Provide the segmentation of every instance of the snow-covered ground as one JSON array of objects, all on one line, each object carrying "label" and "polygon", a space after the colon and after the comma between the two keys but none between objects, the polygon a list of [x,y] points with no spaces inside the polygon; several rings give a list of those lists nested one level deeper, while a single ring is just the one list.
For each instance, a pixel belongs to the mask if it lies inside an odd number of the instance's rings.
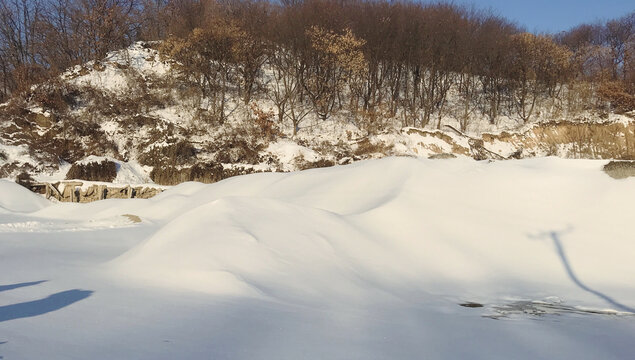
[{"label": "snow-covered ground", "polygon": [[486,163],[468,159],[426,160],[401,157],[364,161],[352,165],[290,173],[267,173],[232,178],[212,185],[184,183],[148,200],[108,200],[87,204],[52,204],[10,182],[0,180],[0,359],[27,359],[632,359],[635,352],[635,236],[632,227],[635,179],[614,180],[601,171],[602,161],[547,158]]}]

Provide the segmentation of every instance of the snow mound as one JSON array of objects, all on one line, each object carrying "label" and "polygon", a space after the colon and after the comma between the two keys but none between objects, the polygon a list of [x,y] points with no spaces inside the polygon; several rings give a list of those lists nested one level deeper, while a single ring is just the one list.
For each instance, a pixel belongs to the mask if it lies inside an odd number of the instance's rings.
[{"label": "snow mound", "polygon": [[25,188],[13,182],[1,179],[0,180],[0,212],[11,212],[28,213],[36,211],[46,207],[51,204],[49,201],[37,195]]},{"label": "snow mound", "polygon": [[346,166],[286,174],[262,174],[231,179],[212,185],[176,187],[155,198],[146,208],[133,210],[143,217],[153,217],[162,209],[169,208],[170,214],[163,213],[166,224],[150,238],[112,263],[115,272],[155,285],[231,296],[264,297],[291,303],[372,302],[396,298],[407,302],[433,294],[450,294],[458,299],[482,299],[499,302],[501,298],[558,296],[597,306],[607,305],[604,301],[578,285],[571,273],[631,300],[630,305],[608,304],[618,311],[628,311],[635,306],[635,294],[632,290],[632,254],[635,248],[629,226],[635,190],[634,181],[615,182],[600,171],[603,162],[544,159],[487,163],[461,159],[438,161],[403,158],[389,158]]}]

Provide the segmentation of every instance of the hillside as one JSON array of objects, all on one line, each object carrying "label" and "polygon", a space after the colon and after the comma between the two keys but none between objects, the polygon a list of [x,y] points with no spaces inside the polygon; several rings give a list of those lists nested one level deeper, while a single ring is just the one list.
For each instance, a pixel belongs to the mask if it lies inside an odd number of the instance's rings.
[{"label": "hillside", "polygon": [[[116,163],[118,174],[113,181],[96,175],[84,180],[112,181],[123,184],[157,183],[171,185],[190,180],[213,182],[235,175],[257,172],[288,171],[350,163],[359,160],[389,156],[433,157],[441,155],[493,159],[551,156],[593,159],[635,159],[635,121],[632,113],[603,115],[589,111],[576,114],[556,114],[547,107],[538,109],[536,119],[528,123],[512,116],[501,116],[493,125],[486,117],[474,115],[467,127],[463,127],[455,114],[460,111],[459,98],[450,96],[447,107],[438,122],[423,128],[406,127],[401,115],[360,119],[344,109],[323,120],[310,111],[296,128],[286,116],[281,121],[265,89],[256,93],[248,104],[229,96],[226,118],[222,123],[212,118],[206,104],[188,88],[191,84],[179,77],[172,60],[161,57],[157,49],[160,44],[139,42],[127,49],[111,53],[101,61],[74,67],[57,78],[33,87],[25,96],[3,104],[0,110],[0,177],[14,178],[25,171],[39,181],[57,181],[66,178],[71,165],[109,160]],[[276,86],[266,64],[260,81],[265,88]]]}]

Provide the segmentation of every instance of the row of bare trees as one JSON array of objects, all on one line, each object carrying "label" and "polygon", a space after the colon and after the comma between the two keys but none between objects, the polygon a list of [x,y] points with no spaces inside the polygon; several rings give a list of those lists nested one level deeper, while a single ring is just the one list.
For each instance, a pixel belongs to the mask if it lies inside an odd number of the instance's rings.
[{"label": "row of bare trees", "polygon": [[556,42],[569,48],[574,54],[573,63],[576,80],[591,84],[597,91],[602,98],[612,102],[614,107],[630,110],[635,109],[635,11],[620,18],[593,24],[582,24],[571,29],[554,36]]},{"label": "row of bare trees", "polygon": [[139,36],[141,24],[136,19],[138,8],[135,0],[0,0],[0,70],[2,74],[2,97],[6,97],[16,90],[21,90],[73,65],[101,58],[109,51],[127,46]]},{"label": "row of bare trees", "polygon": [[502,113],[512,114],[526,122],[534,115],[539,101],[549,101],[562,107],[572,106],[572,92],[579,88],[590,89],[594,100],[584,106],[597,106],[609,101],[614,105],[632,111],[635,86],[635,13],[601,24],[580,26],[554,36],[529,34],[503,18],[487,13],[445,3],[429,4],[402,2],[351,0],[285,0],[278,2],[241,0],[0,0],[0,66],[5,97],[71,65],[103,57],[108,51],[121,48],[136,40],[163,40],[160,50],[163,57],[172,59],[180,75],[196,84],[213,115],[222,120],[226,113],[229,95],[238,95],[247,105],[258,92],[275,103],[279,120],[290,120],[295,130],[310,111],[323,119],[344,108],[355,116],[402,116],[403,124],[414,126],[439,125],[451,95],[460,102],[452,105],[464,129],[475,111],[487,115],[492,122]]}]

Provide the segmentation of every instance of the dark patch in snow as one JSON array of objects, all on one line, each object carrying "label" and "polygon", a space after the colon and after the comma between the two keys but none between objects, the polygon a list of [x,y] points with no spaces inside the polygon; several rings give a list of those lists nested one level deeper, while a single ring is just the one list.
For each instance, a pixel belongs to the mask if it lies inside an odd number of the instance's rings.
[{"label": "dark patch in snow", "polygon": [[520,300],[501,305],[495,305],[492,307],[493,313],[483,315],[483,317],[495,319],[507,318],[521,316],[536,317],[555,316],[571,314],[580,315],[594,315],[617,316],[635,316],[635,313],[625,312],[620,312],[613,310],[606,310],[578,307],[556,302],[541,301],[535,300]]},{"label": "dark patch in snow", "polygon": [[479,303],[471,302],[468,302],[464,303],[458,304],[463,307],[474,308],[479,308],[483,307],[483,305]]}]

